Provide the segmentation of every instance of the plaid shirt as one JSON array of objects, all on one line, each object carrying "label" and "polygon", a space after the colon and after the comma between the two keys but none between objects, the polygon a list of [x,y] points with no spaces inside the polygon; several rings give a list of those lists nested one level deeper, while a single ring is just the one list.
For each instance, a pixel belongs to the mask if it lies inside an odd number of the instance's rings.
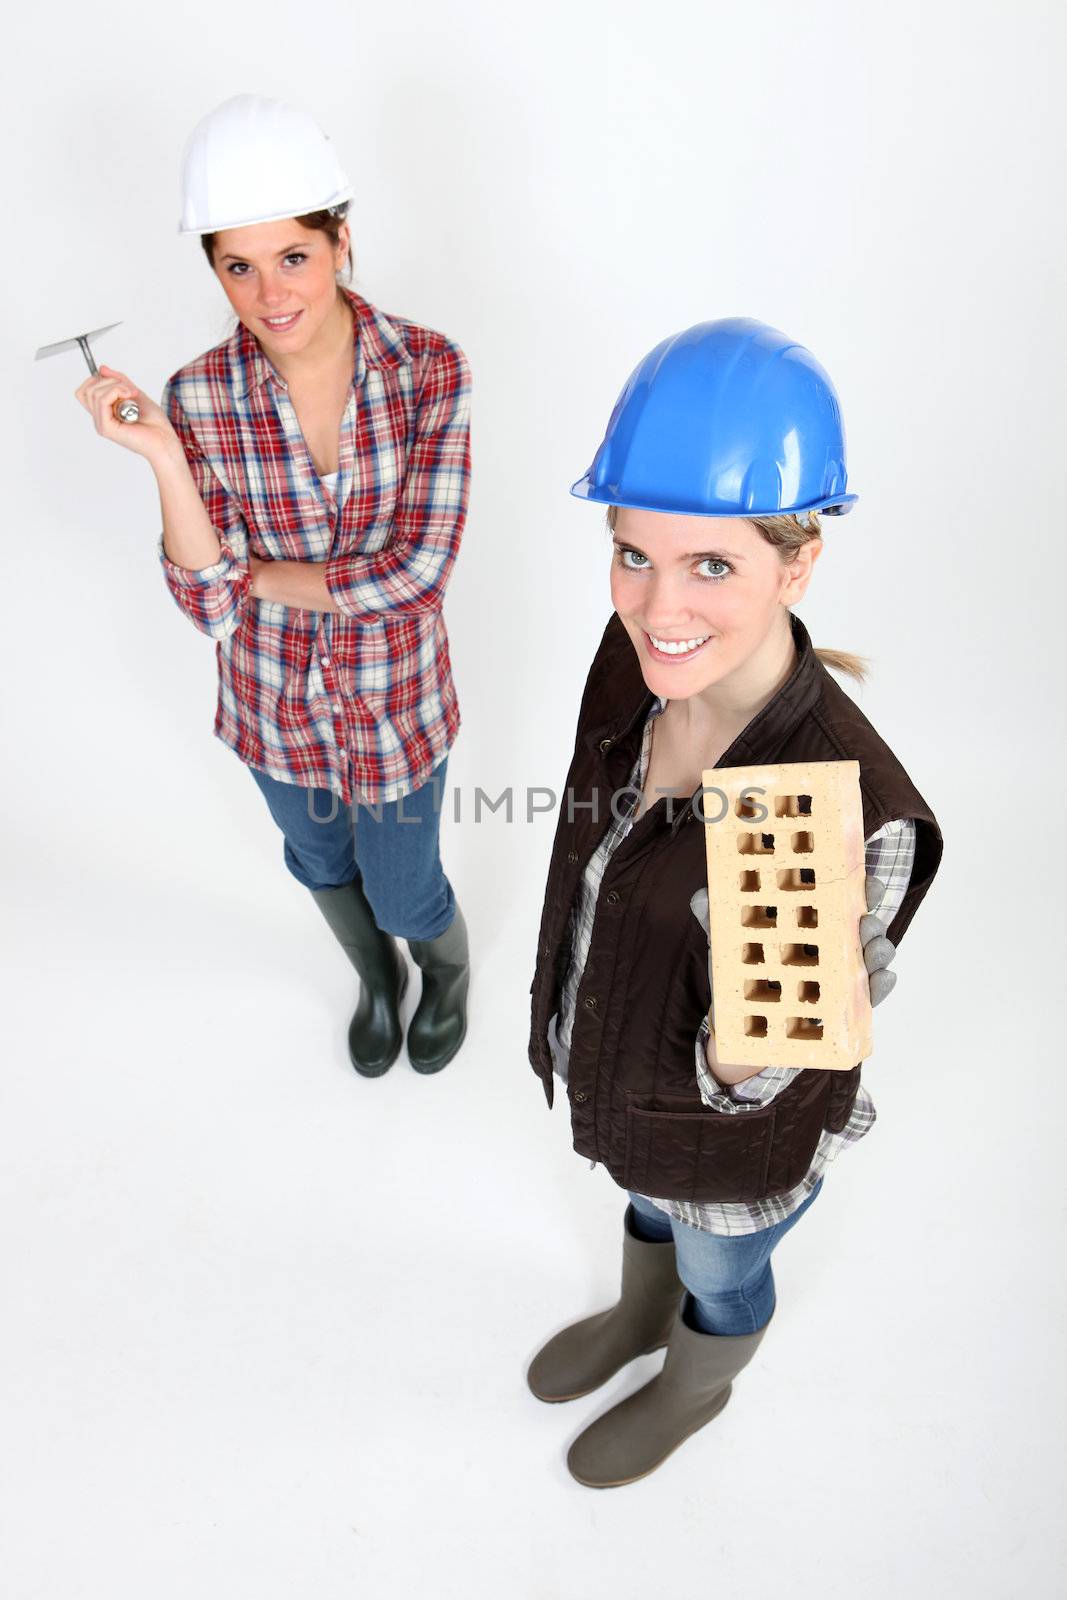
[{"label": "plaid shirt", "polygon": [[[659,697],[650,709],[629,787],[617,800],[617,815],[588,863],[571,910],[571,957],[558,1014],[549,1025],[549,1040],[556,1072],[565,1082],[576,1000],[590,943],[599,889],[610,857],[636,820],[637,798],[644,785],[655,717],[666,708],[667,701]],[[793,1190],[764,1199],[737,1203],[691,1202],[645,1196],[673,1217],[696,1228],[720,1235],[750,1234],[782,1220],[800,1207],[836,1155],[867,1132],[876,1118],[873,1103],[862,1083],[848,1121],[841,1133],[823,1131],[807,1175]],[[733,1115],[764,1105],[782,1091],[802,1069],[774,1065],[733,1086],[720,1085],[707,1066],[705,1047],[709,1032],[707,1018],[703,1019],[695,1040],[695,1073],[701,1098],[712,1111]],[[914,822],[905,819],[887,823],[866,840],[866,872],[884,883],[886,891],[875,911],[888,925],[902,901],[910,880],[915,844]]]},{"label": "plaid shirt", "polygon": [[[166,384],[162,402],[181,442],[221,548],[220,561],[200,570],[182,568],[168,559],[161,534],[158,554],[171,595],[195,626],[216,641],[219,687],[214,733],[245,762],[284,782],[331,789],[346,803],[391,801],[420,787],[453,744],[460,722],[441,605],[465,521],[469,487],[469,369],[460,348],[435,331],[383,314],[355,293],[343,289],[354,313],[354,377],[341,425],[336,491],[320,482],[284,382],[243,324],[225,341],[175,372]],[[249,553],[265,559],[323,562],[325,583],[340,611],[319,612],[261,600],[250,595]]]}]

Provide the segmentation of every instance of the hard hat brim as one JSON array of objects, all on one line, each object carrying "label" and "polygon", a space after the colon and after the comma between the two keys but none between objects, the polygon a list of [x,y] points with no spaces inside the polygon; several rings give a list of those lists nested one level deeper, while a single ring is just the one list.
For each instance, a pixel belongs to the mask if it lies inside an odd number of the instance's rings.
[{"label": "hard hat brim", "polygon": [[571,485],[570,494],[587,501],[604,505],[615,505],[664,513],[707,517],[754,517],[799,514],[811,511],[821,511],[829,515],[848,513],[858,498],[856,494],[835,495],[796,506],[711,508],[686,504],[654,504],[649,501],[619,493],[612,493],[606,488],[593,486],[588,473]]},{"label": "hard hat brim", "polygon": [[245,216],[223,221],[216,221],[209,224],[187,224],[184,220],[179,222],[177,230],[179,234],[194,234],[198,235],[217,232],[232,228],[256,225],[262,223],[278,221],[327,209],[353,199],[355,191],[351,185],[325,199],[311,204],[302,203],[295,209],[289,208],[264,215]]}]

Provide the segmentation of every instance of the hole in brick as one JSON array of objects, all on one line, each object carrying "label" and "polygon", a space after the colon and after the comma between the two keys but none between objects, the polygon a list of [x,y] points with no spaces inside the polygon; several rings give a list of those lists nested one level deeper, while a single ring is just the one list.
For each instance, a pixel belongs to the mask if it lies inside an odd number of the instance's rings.
[{"label": "hole in brick", "polygon": [[760,887],[760,873],[757,871],[742,871],[740,875],[739,884],[741,892],[749,892],[758,891]]},{"label": "hole in brick", "polygon": [[791,848],[794,853],[811,853],[814,847],[813,840],[813,834],[809,832],[801,832],[792,835],[791,842]]},{"label": "hole in brick", "polygon": [[802,906],[797,908],[796,915],[797,925],[802,928],[816,928],[818,924],[818,910],[812,906]]},{"label": "hole in brick", "polygon": [[778,1003],[781,998],[781,983],[774,980],[749,980],[744,983],[744,999],[749,1002],[762,1003]]},{"label": "hole in brick", "polygon": [[756,801],[750,797],[739,797],[735,805],[735,814],[740,818],[747,820],[755,818],[758,813]]},{"label": "hole in brick", "polygon": [[818,946],[809,944],[789,944],[781,947],[781,960],[784,965],[805,966],[814,966],[818,964]]},{"label": "hole in brick", "polygon": [[775,804],[775,817],[789,817],[810,816],[812,812],[812,797],[808,795],[785,795],[776,797]]},{"label": "hole in brick", "polygon": [[757,1015],[744,1017],[744,1030],[747,1037],[765,1037],[767,1033],[767,1020],[765,1016]]},{"label": "hole in brick", "polygon": [[741,960],[745,964],[761,964],[765,960],[763,943],[747,943],[742,946]]},{"label": "hole in brick", "polygon": [[742,909],[741,922],[743,926],[764,929],[773,929],[777,927],[777,907],[771,906],[747,906]]},{"label": "hole in brick", "polygon": [[790,892],[796,892],[814,885],[815,875],[813,869],[803,868],[780,869],[776,874],[778,889]]},{"label": "hole in brick", "polygon": [[774,850],[774,834],[738,833],[737,838],[737,847],[739,852],[745,854],[772,854]]},{"label": "hole in brick", "polygon": [[821,1040],[823,1036],[823,1027],[820,1019],[814,1018],[800,1018],[794,1017],[787,1019],[785,1031],[787,1038],[805,1041],[814,1041]]},{"label": "hole in brick", "polygon": [[798,985],[798,999],[805,1003],[815,1003],[820,997],[820,983],[813,980],[803,980]]}]

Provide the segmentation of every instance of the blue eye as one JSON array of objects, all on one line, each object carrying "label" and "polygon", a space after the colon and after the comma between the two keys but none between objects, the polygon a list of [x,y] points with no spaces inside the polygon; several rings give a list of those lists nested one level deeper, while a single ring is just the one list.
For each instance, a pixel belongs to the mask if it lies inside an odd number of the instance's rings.
[{"label": "blue eye", "polygon": [[[648,557],[628,547],[616,546],[618,564],[623,570],[638,571],[651,571],[651,563]],[[714,567],[722,570],[711,572],[697,572],[699,581],[716,583],[722,581],[734,571],[728,560],[709,557],[698,563],[698,567]]]}]

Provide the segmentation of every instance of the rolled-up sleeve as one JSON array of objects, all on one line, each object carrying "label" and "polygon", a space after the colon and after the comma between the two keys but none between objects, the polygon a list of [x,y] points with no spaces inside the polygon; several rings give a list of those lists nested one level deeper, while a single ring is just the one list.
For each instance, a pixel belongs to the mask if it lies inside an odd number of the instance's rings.
[{"label": "rolled-up sleeve", "polygon": [[325,562],[325,580],[329,593],[344,614],[369,620],[383,612],[410,613],[439,609],[460,544],[467,511],[470,475],[469,413],[470,405],[470,374],[466,358],[457,346],[447,341],[428,367],[417,401],[415,434],[408,456],[389,543],[379,552],[337,554]]},{"label": "rolled-up sleeve", "polygon": [[161,402],[180,440],[200,497],[220,543],[220,560],[202,569],[189,569],[176,564],[166,555],[163,531],[158,539],[158,554],[167,586],[177,605],[202,633],[219,640],[235,632],[247,603],[251,579],[248,558],[248,535],[246,523],[232,495],[225,489],[200,448],[176,393],[168,382]]}]

